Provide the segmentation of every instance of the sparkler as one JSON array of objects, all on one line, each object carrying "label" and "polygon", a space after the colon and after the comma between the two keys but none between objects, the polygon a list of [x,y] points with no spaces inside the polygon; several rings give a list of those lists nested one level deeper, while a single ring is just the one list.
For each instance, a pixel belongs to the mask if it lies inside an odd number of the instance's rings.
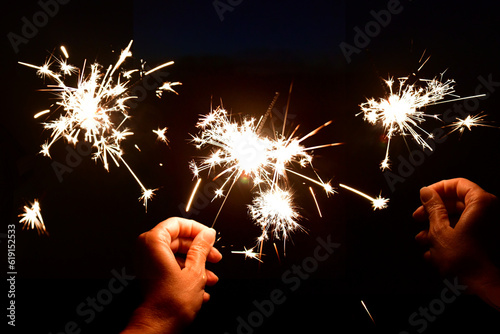
[{"label": "sparkler", "polygon": [[312,156],[307,151],[324,147],[339,145],[338,143],[324,145],[307,148],[300,143],[331,123],[326,123],[302,138],[293,137],[297,127],[289,138],[280,136],[275,139],[264,137],[257,131],[260,125],[255,118],[244,118],[241,123],[232,122],[225,109],[218,108],[201,118],[196,126],[202,130],[198,136],[193,136],[193,141],[199,150],[207,145],[215,148],[211,155],[201,160],[199,164],[193,161],[190,166],[193,173],[197,178],[203,170],[213,171],[217,166],[224,169],[214,177],[216,178],[224,176],[225,180],[222,185],[215,193],[215,197],[227,197],[234,183],[243,175],[250,177],[255,185],[259,187],[259,191],[266,187],[273,190],[277,187],[279,183],[286,179],[286,173],[290,172],[323,187],[327,194],[334,193],[332,186],[327,182],[323,182],[316,172],[317,179],[310,178],[291,169],[291,164],[296,163],[303,167],[312,166]]},{"label": "sparkler", "polygon": [[[480,95],[465,97],[459,97],[454,94],[454,88],[455,80],[449,79],[443,82],[443,77],[444,73],[442,73],[439,78],[429,79],[419,79],[416,83],[412,84],[408,83],[409,77],[403,77],[398,79],[398,87],[394,90],[394,79],[390,78],[384,82],[389,89],[389,93],[386,97],[376,100],[372,98],[368,100],[360,105],[361,111],[358,115],[363,114],[365,120],[372,124],[381,123],[386,132],[386,136],[388,140],[385,157],[380,164],[382,171],[390,167],[389,149],[392,137],[396,135],[406,136],[411,135],[415,142],[423,148],[431,150],[433,149],[425,140],[433,136],[420,126],[426,119],[430,118],[439,119],[439,115],[426,114],[422,109],[428,106],[437,104],[482,96]],[[452,96],[456,98],[444,100],[447,96]]]},{"label": "sparkler", "polygon": [[[327,122],[302,137],[295,136],[299,126],[294,129],[287,138],[282,134],[275,133],[273,138],[263,136],[260,132],[263,128],[263,124],[268,118],[271,108],[258,121],[251,117],[242,118],[240,122],[233,121],[225,109],[220,107],[201,117],[197,125],[200,130],[199,134],[191,137],[198,150],[208,146],[212,148],[211,155],[199,159],[199,163],[192,161],[190,167],[195,177],[199,177],[201,172],[207,171],[216,175],[213,179],[224,178],[222,185],[214,192],[214,198],[225,197],[215,218],[213,225],[217,219],[236,181],[243,175],[251,179],[256,190],[252,204],[248,206],[249,214],[253,220],[261,229],[262,233],[257,239],[257,245],[262,251],[262,243],[269,238],[270,233],[273,238],[281,239],[285,242],[291,232],[302,228],[298,222],[301,217],[294,202],[288,176],[289,173],[321,187],[327,195],[334,194],[335,190],[330,183],[323,181],[319,175],[313,167],[313,156],[310,152],[316,149],[341,145],[341,143],[334,143],[309,147],[304,146],[303,142],[331,123]],[[375,208],[386,208],[387,200],[380,197],[375,199],[352,188],[345,187],[370,200]],[[303,168],[310,167],[315,177],[308,176],[297,171],[297,167]],[[314,191],[310,188],[311,193],[321,215]],[[198,183],[191,195],[191,201],[198,186]],[[245,249],[241,254],[247,254]]]},{"label": "sparkler", "polygon": [[23,229],[25,228],[32,229],[36,229],[38,233],[46,234],[48,235],[41,213],[41,209],[39,203],[36,198],[33,203],[30,203],[31,206],[24,206],[24,212],[17,217],[21,217],[19,223],[23,224]]},{"label": "sparkler", "polygon": [[[119,167],[120,162],[125,165],[142,190],[142,194],[139,199],[147,209],[147,201],[153,197],[155,189],[148,189],[144,186],[124,159],[120,143],[134,133],[123,126],[128,117],[126,101],[137,97],[129,95],[132,75],[138,71],[141,78],[174,63],[167,62],[144,73],[136,69],[125,72],[120,69],[126,58],[131,57],[131,40],[127,47],[122,51],[118,60],[115,64],[109,66],[104,72],[101,65],[97,63],[90,65],[90,73],[86,75],[85,61],[83,68],[79,69],[67,63],[68,54],[66,48],[60,48],[66,59],[59,59],[53,55],[41,66],[20,62],[20,64],[36,69],[39,76],[49,78],[54,81],[56,85],[48,85],[48,91],[55,92],[58,100],[55,110],[45,110],[36,114],[36,118],[48,113],[60,111],[58,118],[54,119],[43,124],[44,128],[51,131],[51,139],[45,142],[40,153],[50,158],[50,147],[61,138],[75,145],[82,139],[92,144],[95,149],[93,160],[101,160],[105,169],[109,171],[109,158]],[[79,71],[78,82],[75,88],[67,84],[66,78]],[[158,89],[174,91],[171,87],[180,83],[166,83]],[[158,130],[157,134],[161,140],[167,142],[165,135],[166,128]],[[54,69],[55,63],[59,64],[58,69]]]}]

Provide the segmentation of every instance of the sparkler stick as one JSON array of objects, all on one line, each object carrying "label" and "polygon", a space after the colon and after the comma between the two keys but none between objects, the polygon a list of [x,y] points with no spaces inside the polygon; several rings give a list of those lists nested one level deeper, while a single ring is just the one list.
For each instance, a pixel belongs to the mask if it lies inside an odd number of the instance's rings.
[{"label": "sparkler stick", "polygon": [[285,132],[286,120],[288,116],[289,107],[290,103],[291,95],[293,87],[293,81],[292,81],[289,88],[289,92],[287,100],[287,104],[286,106],[284,119],[283,123],[282,134],[286,133]]},{"label": "sparkler stick", "polygon": [[32,229],[36,229],[38,234],[48,234],[41,213],[41,209],[39,203],[36,198],[33,203],[30,203],[31,207],[28,206],[24,206],[24,213],[17,216],[20,217],[19,223],[23,224],[23,229],[25,228]]},{"label": "sparkler stick", "polygon": [[[108,157],[112,159],[117,167],[121,161],[136,181],[142,190],[141,200],[147,211],[147,200],[153,197],[155,189],[147,189],[124,159],[121,147],[121,142],[134,133],[121,127],[128,118],[126,101],[137,97],[129,95],[131,75],[140,70],[133,70],[122,73],[118,71],[127,58],[131,56],[131,48],[133,41],[130,41],[126,48],[121,52],[118,61],[113,65],[109,65],[105,72],[101,70],[102,66],[96,63],[91,65],[89,74],[85,76],[86,60],[80,71],[76,88],[66,84],[66,78],[71,76],[73,72],[78,71],[76,67],[67,64],[66,60],[69,56],[66,48],[62,46],[61,49],[66,59],[59,59],[52,55],[44,65],[38,66],[22,62],[19,64],[39,70],[38,75],[52,79],[56,85],[48,85],[48,91],[55,92],[58,100],[55,111],[63,109],[58,118],[43,124],[45,129],[51,130],[50,141],[45,142],[40,153],[50,157],[50,147],[60,139],[64,139],[69,143],[77,144],[82,139],[92,144],[96,151],[93,156],[94,160],[100,159],[103,163],[104,168],[109,171]],[[174,63],[170,61],[141,74],[141,78]],[[165,135],[166,128],[155,131],[160,139],[167,143]],[[38,113],[33,117],[37,118],[51,111],[45,110]],[[59,65],[59,70],[53,70],[53,58]],[[169,87],[181,83],[165,83],[163,87]]]}]

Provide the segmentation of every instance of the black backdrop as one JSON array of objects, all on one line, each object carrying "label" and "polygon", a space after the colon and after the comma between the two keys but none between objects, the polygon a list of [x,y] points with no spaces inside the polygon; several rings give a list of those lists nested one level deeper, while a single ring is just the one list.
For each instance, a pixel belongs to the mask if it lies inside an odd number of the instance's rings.
[{"label": "black backdrop", "polygon": [[[364,122],[357,106],[367,98],[386,93],[382,78],[405,76],[417,70],[422,53],[432,56],[419,74],[428,79],[446,70],[445,78],[455,78],[458,95],[472,95],[483,81],[500,82],[498,22],[494,7],[487,1],[464,2],[444,1],[401,1],[396,13],[380,25],[376,25],[372,10],[379,13],[395,1],[301,2],[233,1],[228,10],[218,14],[213,4],[232,2],[135,1],[99,2],[74,0],[58,6],[29,39],[14,48],[8,37],[22,34],[23,17],[30,21],[42,10],[40,3],[17,2],[4,11],[2,64],[3,104],[1,123],[3,216],[2,245],[6,245],[6,224],[16,223],[23,205],[38,197],[50,236],[39,236],[33,231],[16,230],[16,329],[20,332],[60,333],[72,320],[83,333],[116,332],[123,328],[140,297],[137,280],[132,280],[90,319],[89,312],[82,316],[81,302],[88,311],[88,298],[102,297],[116,271],[134,275],[134,243],[137,236],[167,217],[180,215],[194,183],[187,162],[200,153],[188,142],[199,115],[209,112],[211,98],[236,114],[258,116],[264,112],[277,91],[281,93],[274,119],[284,110],[289,84],[294,81],[288,129],[300,123],[302,135],[330,119],[335,121],[305,144],[344,142],[342,146],[315,151],[315,167],[325,179],[333,178],[333,184],[344,183],[371,194],[390,197],[389,209],[373,212],[368,201],[344,190],[331,197],[317,196],[324,216],[320,219],[306,187],[299,179],[292,178],[307,233],[298,232],[285,244],[276,241],[280,259],[269,242],[264,248],[264,264],[230,253],[251,246],[259,233],[245,213],[251,198],[249,185],[239,181],[215,225],[221,239],[217,243],[225,258],[212,268],[221,278],[216,287],[208,289],[212,297],[190,329],[194,332],[298,332],[305,329],[335,332],[416,332],[424,329],[428,333],[470,327],[482,332],[497,320],[499,315],[474,296],[462,295],[431,320],[409,323],[409,317],[421,307],[439,306],[440,294],[447,285],[421,258],[422,252],[412,238],[422,228],[410,218],[418,203],[419,188],[445,178],[467,177],[494,193],[500,193],[498,171],[499,129],[477,128],[460,136],[454,133],[424,155],[415,167],[402,166],[400,161],[410,161],[410,152],[421,151],[411,139],[395,138],[391,146],[394,174],[405,174],[392,185],[378,167],[385,151],[381,129]],[[69,49],[71,62],[80,67],[84,59],[110,65],[131,39],[133,56],[126,65],[137,66],[142,58],[151,66],[173,59],[176,64],[164,71],[169,80],[182,82],[177,95],[165,94],[160,100],[149,90],[143,101],[130,110],[129,125],[136,134],[124,143],[125,158],[146,186],[159,188],[146,213],[138,200],[140,189],[124,167],[111,166],[109,173],[87,156],[59,181],[51,163],[65,163],[67,152],[63,141],[54,145],[51,160],[36,153],[49,135],[32,115],[53,103],[50,93],[36,91],[45,85],[33,70],[17,65],[17,61],[40,64],[63,43]],[[340,244],[339,248],[304,279],[288,271],[309,263],[320,237]],[[489,97],[470,109],[486,112],[490,121],[498,121],[498,86],[492,85]],[[206,205],[202,194],[194,201],[201,209],[189,217],[210,225],[221,201]],[[258,306],[276,289],[283,291],[285,300],[266,315],[258,315]],[[152,129],[168,126],[169,146],[156,142]],[[429,107],[429,112],[438,113],[465,105],[461,102]],[[343,42],[359,48],[346,58],[339,47]],[[357,40],[357,29],[372,29],[370,40]],[[423,125],[428,130],[442,127],[443,123],[430,121]],[[364,300],[375,320],[373,324],[359,301]]]}]

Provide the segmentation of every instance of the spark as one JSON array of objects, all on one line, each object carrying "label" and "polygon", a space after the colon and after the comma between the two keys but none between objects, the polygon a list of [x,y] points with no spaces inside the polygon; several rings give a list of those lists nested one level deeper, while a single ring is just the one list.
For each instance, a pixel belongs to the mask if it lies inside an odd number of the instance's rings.
[{"label": "spark", "polygon": [[41,111],[36,114],[33,116],[34,118],[35,119],[45,114],[50,113],[50,109],[46,109],[46,110]]},{"label": "spark", "polygon": [[318,211],[319,216],[322,218],[322,214],[318,203],[316,197],[316,196],[312,187],[309,187],[309,189],[313,198]]},{"label": "spark", "polygon": [[[389,153],[392,137],[399,135],[403,136],[410,135],[416,143],[424,149],[432,150],[432,147],[425,140],[433,136],[420,125],[429,118],[439,119],[439,115],[426,114],[422,109],[428,106],[433,105],[477,97],[479,96],[457,97],[454,93],[454,87],[455,81],[451,79],[443,81],[443,72],[439,78],[427,79],[419,79],[416,83],[412,84],[408,83],[410,77],[403,77],[398,79],[398,87],[394,88],[394,77],[384,81],[386,85],[389,89],[389,93],[386,97],[376,100],[372,98],[360,105],[361,111],[358,115],[363,114],[365,120],[372,124],[381,123],[385,130],[385,134],[388,140],[385,156],[380,165],[382,170],[390,168],[390,160]],[[450,96],[454,96],[454,99],[444,99]]]},{"label": "spark", "polygon": [[167,138],[165,134],[168,129],[169,128],[165,127],[163,128],[159,128],[156,130],[152,130],[157,136],[157,140],[161,141],[167,144],[168,144],[169,140]]},{"label": "spark", "polygon": [[[198,149],[211,148],[209,155],[198,158],[189,164],[194,177],[199,177],[202,172],[214,175],[213,180],[222,179],[221,186],[215,190],[213,199],[224,197],[211,227],[213,227],[235,184],[242,176],[253,183],[253,201],[248,207],[249,215],[256,225],[260,227],[262,233],[256,241],[261,250],[263,242],[270,238],[281,239],[284,243],[295,230],[304,230],[299,223],[301,216],[293,198],[289,176],[298,177],[324,190],[327,196],[337,193],[329,181],[324,181],[313,166],[313,150],[340,145],[343,143],[334,143],[305,147],[304,142],[332,123],[328,121],[301,137],[296,135],[300,126],[295,127],[288,136],[273,131],[274,136],[265,136],[261,134],[263,123],[270,119],[269,114],[276,99],[277,94],[267,112],[258,120],[252,117],[242,117],[239,122],[232,119],[231,115],[224,109],[219,107],[200,117],[197,126],[199,133],[192,136],[192,142]],[[388,200],[380,198],[374,199],[365,195],[376,208],[385,208]],[[310,188],[311,193],[318,209],[319,215],[322,216],[314,191]],[[309,175],[301,170],[306,168],[310,170]]]},{"label": "spark", "polygon": [[303,228],[297,222],[300,216],[294,204],[292,194],[288,191],[277,187],[273,189],[261,192],[253,199],[252,204],[248,206],[249,213],[255,223],[261,227],[262,233],[261,237],[259,241],[267,239],[268,233],[272,233],[275,238],[286,240],[289,234],[295,230]]},{"label": "spark", "polygon": [[247,249],[245,246],[243,251],[233,251],[230,253],[239,254],[243,254],[245,255],[245,259],[248,258],[252,258],[257,260],[262,263],[263,262],[261,259],[261,255],[258,254],[260,253],[253,252],[254,248]]},{"label": "spark", "polygon": [[196,183],[191,195],[186,206],[185,212],[189,212],[191,205],[198,188],[200,184],[202,179],[200,178],[199,178]]},{"label": "spark", "polygon": [[164,82],[162,86],[158,87],[156,91],[156,95],[159,97],[161,97],[164,91],[169,91],[174,93],[177,95],[178,95],[177,91],[176,91],[172,88],[173,86],[182,85],[182,83],[178,82]]},{"label": "spark", "polygon": [[208,145],[213,148],[211,155],[201,159],[201,163],[191,162],[190,167],[194,175],[198,176],[200,172],[207,170],[209,173],[222,166],[223,170],[215,176],[217,177],[225,176],[226,178],[220,189],[224,189],[244,175],[252,179],[255,185],[264,184],[272,188],[281,180],[286,179],[286,173],[290,172],[323,187],[327,193],[333,193],[333,189],[329,184],[322,181],[315,171],[316,179],[306,176],[293,170],[291,166],[296,163],[302,168],[309,166],[314,170],[312,166],[313,156],[308,151],[331,146],[340,145],[340,143],[335,143],[312,147],[306,147],[300,143],[315,134],[321,129],[332,122],[327,122],[302,138],[294,137],[295,129],[289,137],[278,135],[274,138],[265,137],[258,133],[259,123],[255,118],[245,118],[239,123],[231,120],[225,109],[218,108],[207,115],[203,116],[196,126],[201,130],[199,136],[194,136],[192,141],[199,150]]},{"label": "spark", "polygon": [[375,210],[380,209],[384,209],[388,207],[388,203],[390,199],[381,197],[381,195],[375,198],[368,195],[358,190],[348,186],[344,184],[339,184],[339,186],[343,188],[359,195],[371,201],[373,209]]},{"label": "spark", "polygon": [[69,55],[65,46],[61,45],[60,48],[60,49],[67,60],[69,57]]},{"label": "spark", "polygon": [[[109,160],[113,161],[117,167],[123,163],[142,189],[142,194],[140,198],[147,211],[147,201],[154,196],[154,190],[146,188],[124,160],[121,144],[127,137],[132,136],[133,132],[122,126],[128,118],[126,101],[137,98],[130,95],[132,73],[139,72],[138,70],[127,71],[124,75],[119,71],[126,59],[132,55],[131,51],[132,41],[121,52],[118,61],[104,69],[102,65],[95,63],[86,68],[86,61],[80,70],[67,63],[68,54],[66,48],[60,47],[66,59],[58,59],[53,55],[41,66],[18,62],[22,65],[37,69],[38,75],[52,79],[55,84],[49,85],[47,90],[55,92],[57,99],[53,112],[59,116],[43,124],[44,128],[51,131],[50,139],[42,144],[40,153],[50,158],[50,150],[53,144],[61,139],[75,145],[81,140],[91,143],[94,149],[93,159],[102,161],[104,168],[109,171]],[[75,71],[79,72],[77,84],[74,88],[64,80]],[[159,69],[172,64],[174,62],[168,62],[144,73],[147,75]],[[35,118],[52,111],[50,109],[35,114]],[[52,69],[53,59],[60,65],[58,69]],[[89,68],[89,74],[85,73]]]},{"label": "spark", "polygon": [[486,121],[484,120],[487,115],[481,113],[473,116],[469,115],[464,119],[461,119],[457,117],[457,121],[446,126],[448,127],[452,127],[452,129],[447,135],[457,131],[462,135],[466,128],[470,131],[472,127],[480,127],[478,126],[487,127],[491,127],[495,128],[495,126],[491,125]]},{"label": "spark", "polygon": [[31,206],[24,206],[24,212],[17,217],[21,217],[19,223],[23,224],[23,229],[25,228],[36,229],[38,233],[46,234],[48,235],[41,213],[41,209],[39,203],[36,198],[33,203],[30,203]]},{"label": "spark", "polygon": [[361,303],[367,313],[372,321],[374,325],[376,325],[374,319],[368,309],[363,300],[361,300]]}]

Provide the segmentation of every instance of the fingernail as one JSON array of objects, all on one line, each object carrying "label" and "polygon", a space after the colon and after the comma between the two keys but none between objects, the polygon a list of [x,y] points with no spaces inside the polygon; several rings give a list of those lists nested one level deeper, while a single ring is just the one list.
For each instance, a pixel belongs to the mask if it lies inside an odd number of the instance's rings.
[{"label": "fingernail", "polygon": [[420,198],[422,203],[426,203],[432,198],[433,194],[432,190],[427,187],[422,187],[420,191]]},{"label": "fingernail", "polygon": [[205,241],[211,244],[215,243],[216,233],[216,231],[212,228],[210,228],[205,231],[207,232],[204,232],[203,236],[202,236]]}]

